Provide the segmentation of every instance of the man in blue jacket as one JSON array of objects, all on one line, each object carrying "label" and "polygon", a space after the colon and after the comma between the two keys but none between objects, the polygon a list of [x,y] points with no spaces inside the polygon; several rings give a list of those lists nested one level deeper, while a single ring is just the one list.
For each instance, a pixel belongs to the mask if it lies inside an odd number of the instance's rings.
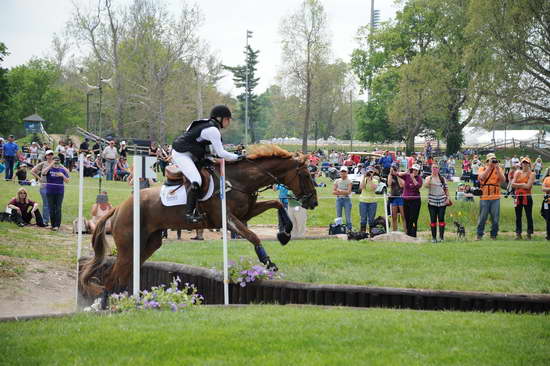
[{"label": "man in blue jacket", "polygon": [[387,177],[388,175],[393,162],[393,159],[389,151],[385,151],[384,157],[380,158],[379,162],[382,166],[382,176]]},{"label": "man in blue jacket", "polygon": [[19,147],[14,141],[14,136],[9,134],[8,142],[4,144],[3,152],[4,154],[5,164],[6,168],[5,173],[5,180],[7,181],[13,179],[13,170],[17,153]]}]

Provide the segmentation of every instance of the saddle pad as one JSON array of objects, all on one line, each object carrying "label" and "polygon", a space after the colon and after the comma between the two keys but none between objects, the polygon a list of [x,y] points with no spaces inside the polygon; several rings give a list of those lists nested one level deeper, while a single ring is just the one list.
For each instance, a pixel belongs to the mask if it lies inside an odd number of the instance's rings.
[{"label": "saddle pad", "polygon": [[[186,188],[183,186],[178,189],[172,193],[178,186],[167,186],[163,185],[160,191],[160,195],[161,201],[164,206],[168,206],[185,205],[187,197],[186,192]],[[214,191],[214,183],[213,178],[214,177],[210,176],[210,182],[208,190],[205,196],[199,199],[199,201],[205,201],[209,199],[212,195]]]}]

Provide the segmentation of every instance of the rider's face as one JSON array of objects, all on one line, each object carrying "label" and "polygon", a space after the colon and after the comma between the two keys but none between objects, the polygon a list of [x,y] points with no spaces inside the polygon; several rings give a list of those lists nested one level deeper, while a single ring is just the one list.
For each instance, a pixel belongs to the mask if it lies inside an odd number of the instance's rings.
[{"label": "rider's face", "polygon": [[230,124],[231,120],[232,119],[228,117],[224,117],[222,120],[222,124],[223,128],[227,128]]}]

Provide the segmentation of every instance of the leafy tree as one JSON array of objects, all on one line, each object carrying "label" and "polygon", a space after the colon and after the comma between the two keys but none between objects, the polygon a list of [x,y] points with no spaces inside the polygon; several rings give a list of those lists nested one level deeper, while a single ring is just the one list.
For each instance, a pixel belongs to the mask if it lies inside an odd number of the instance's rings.
[{"label": "leafy tree", "polygon": [[[9,70],[0,66],[0,134],[6,134],[10,131],[9,120],[7,115],[9,95],[7,74]],[[7,48],[4,43],[0,42],[0,65],[4,60],[5,56],[9,55]]]},{"label": "leafy tree", "polygon": [[[469,13],[470,21],[467,28],[467,36],[473,39],[469,57],[482,63],[485,71],[485,77],[479,79],[479,85],[483,98],[484,113],[480,113],[481,118],[491,123],[507,121],[514,123],[536,124],[541,123],[550,124],[550,65],[548,61],[550,56],[550,3],[546,0],[478,0],[470,2]],[[479,60],[480,49],[487,56]]]},{"label": "leafy tree", "polygon": [[328,54],[329,44],[327,32],[327,23],[326,14],[320,0],[304,0],[296,12],[285,18],[281,23],[280,32],[282,39],[283,75],[290,89],[293,89],[303,102],[305,110],[303,119],[302,150],[307,153],[307,144],[311,114],[312,92],[312,86],[320,65],[325,63]]},{"label": "leafy tree", "polygon": [[252,143],[258,142],[259,138],[257,124],[260,111],[259,108],[258,96],[254,92],[254,90],[258,85],[260,78],[255,76],[256,75],[259,50],[254,51],[249,44],[245,49],[245,65],[241,65],[233,67],[229,66],[224,66],[225,69],[233,73],[233,80],[237,88],[244,89],[243,93],[237,96],[239,102],[243,125],[246,123],[245,118],[246,99],[248,94],[248,116],[249,122],[248,131],[250,134],[250,139]]}]

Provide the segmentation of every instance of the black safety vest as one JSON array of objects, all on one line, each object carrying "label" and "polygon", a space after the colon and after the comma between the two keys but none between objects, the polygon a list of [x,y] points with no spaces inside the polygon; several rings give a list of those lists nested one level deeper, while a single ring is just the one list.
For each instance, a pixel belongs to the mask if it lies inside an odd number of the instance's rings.
[{"label": "black safety vest", "polygon": [[220,124],[214,119],[200,119],[192,122],[185,132],[174,140],[171,147],[176,151],[181,153],[190,152],[196,159],[201,160],[204,158],[207,152],[207,147],[212,143],[207,140],[199,142],[197,139],[205,128],[215,127],[220,129]]}]

